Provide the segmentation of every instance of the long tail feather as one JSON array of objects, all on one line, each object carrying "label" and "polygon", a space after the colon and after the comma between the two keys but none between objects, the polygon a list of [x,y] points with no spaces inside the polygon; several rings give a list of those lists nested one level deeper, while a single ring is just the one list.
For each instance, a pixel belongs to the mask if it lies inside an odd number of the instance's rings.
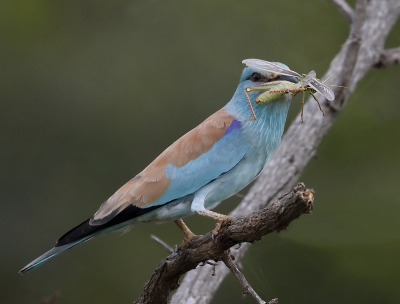
[{"label": "long tail feather", "polygon": [[64,251],[88,240],[99,234],[107,233],[120,230],[129,225],[131,220],[139,216],[161,207],[164,205],[148,207],[150,208],[140,208],[130,205],[106,223],[99,225],[90,225],[91,217],[66,233],[57,240],[55,247],[42,255],[27,265],[19,271],[20,274],[24,274],[38,267],[48,260]]},{"label": "long tail feather", "polygon": [[66,250],[71,248],[81,243],[90,239],[92,237],[86,237],[88,238],[84,239],[68,244],[56,247],[53,248],[37,258],[33,261],[24,267],[19,271],[20,274],[24,274],[38,267],[43,263],[55,256],[65,251]]}]

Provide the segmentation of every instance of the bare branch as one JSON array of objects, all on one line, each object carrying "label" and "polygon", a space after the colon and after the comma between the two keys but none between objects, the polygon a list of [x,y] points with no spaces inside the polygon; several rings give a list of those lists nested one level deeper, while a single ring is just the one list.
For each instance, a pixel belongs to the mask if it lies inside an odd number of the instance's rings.
[{"label": "bare branch", "polygon": [[396,48],[385,50],[381,53],[380,59],[374,66],[374,67],[381,68],[385,68],[392,65],[400,63],[400,47]]},{"label": "bare branch", "polygon": [[174,253],[174,249],[171,247],[166,243],[162,240],[156,236],[155,235],[151,235],[151,239],[152,239],[162,246],[165,249],[170,253]]},{"label": "bare branch", "polygon": [[344,0],[331,0],[331,1],[337,8],[340,13],[346,18],[349,23],[352,23],[354,14],[354,12],[353,10],[348,3]]},{"label": "bare branch", "polygon": [[[351,34],[331,63],[330,68],[326,75],[334,75],[331,79],[332,83],[347,86],[347,89],[339,88],[334,89],[336,97],[335,101],[330,103],[322,98],[318,98],[325,111],[325,117],[319,115],[316,103],[307,102],[304,108],[304,115],[308,118],[302,125],[298,116],[293,122],[284,136],[280,145],[258,179],[240,204],[231,214],[236,216],[249,213],[262,208],[284,191],[288,191],[296,182],[308,162],[316,153],[319,143],[336,120],[338,113],[342,110],[351,94],[355,89],[358,83],[371,68],[379,61],[387,36],[398,18],[400,11],[400,0],[358,0],[352,25]],[[209,303],[223,280],[223,276],[230,272],[223,269],[219,270],[217,281],[208,281],[209,272],[203,268],[187,274],[181,284],[181,288],[175,293],[172,299],[171,303]],[[249,246],[245,243],[235,253],[237,262],[244,255]]]},{"label": "bare branch", "polygon": [[[142,294],[135,304],[162,303],[167,303],[170,293],[179,286],[179,280],[182,275],[191,270],[196,268],[199,264],[208,260],[223,260],[226,250],[237,244],[245,242],[252,243],[259,240],[265,235],[274,232],[278,232],[288,227],[291,221],[297,218],[304,213],[310,213],[313,207],[314,192],[309,189],[304,189],[304,184],[301,183],[291,191],[260,211],[254,212],[243,218],[229,218],[222,223],[218,233],[214,238],[212,233],[210,232],[205,235],[190,239],[186,244],[161,262],[146,285]],[[189,303],[187,298],[181,303]]]},{"label": "bare branch", "polygon": [[223,256],[222,260],[225,264],[230,270],[236,276],[240,283],[243,287],[243,292],[242,294],[243,298],[246,294],[250,294],[253,298],[258,304],[266,304],[266,302],[260,298],[248,282],[244,275],[242,273],[238,268],[233,262],[232,258],[229,253],[229,251],[226,251],[224,256]]}]

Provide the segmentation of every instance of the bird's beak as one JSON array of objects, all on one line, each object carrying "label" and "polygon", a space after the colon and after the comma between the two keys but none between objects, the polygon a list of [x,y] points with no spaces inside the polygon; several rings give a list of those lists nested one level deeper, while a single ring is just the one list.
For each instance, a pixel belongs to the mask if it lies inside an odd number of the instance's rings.
[{"label": "bird's beak", "polygon": [[294,76],[280,75],[279,78],[278,78],[275,80],[282,81],[288,81],[294,83],[298,83],[298,79],[295,77]]}]

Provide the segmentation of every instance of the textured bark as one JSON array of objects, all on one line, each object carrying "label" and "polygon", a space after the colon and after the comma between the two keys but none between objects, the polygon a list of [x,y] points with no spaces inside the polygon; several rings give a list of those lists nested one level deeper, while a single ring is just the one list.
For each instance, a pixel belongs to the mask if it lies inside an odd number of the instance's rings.
[{"label": "textured bark", "polygon": [[[323,137],[331,127],[339,113],[343,108],[359,82],[370,69],[376,66],[382,67],[399,62],[399,49],[384,51],[384,45],[386,38],[396,21],[400,12],[400,0],[358,0],[354,11],[350,10],[343,0],[331,0],[351,23],[350,34],[340,51],[334,58],[326,75],[334,75],[329,82],[348,87],[334,89],[336,97],[331,103],[323,98],[319,99],[325,111],[324,118],[320,113],[315,101],[307,102],[304,108],[304,123],[300,124],[300,117],[296,118],[284,136],[279,147],[263,172],[242,202],[231,214],[236,216],[246,214],[262,208],[272,201],[281,193],[291,188],[297,181],[300,174],[309,161],[315,154],[317,148]],[[200,268],[187,274],[178,290],[172,298],[172,303],[209,303],[229,270],[225,268],[219,269],[217,278],[209,281],[210,269]],[[237,261],[244,255],[249,246],[245,244],[235,253]]]},{"label": "textured bark", "polygon": [[[223,222],[215,238],[211,232],[203,236],[199,236],[192,239],[169,256],[164,260],[160,264],[146,285],[141,296],[135,303],[153,303],[157,304],[164,303],[168,303],[170,292],[179,287],[179,280],[182,275],[191,270],[196,268],[199,264],[211,260],[217,261],[226,259],[227,250],[237,244],[247,242],[252,243],[260,239],[265,235],[272,232],[278,232],[283,229],[287,228],[290,222],[305,213],[310,213],[313,207],[312,203],[314,196],[313,190],[305,189],[303,184],[299,184],[297,187],[267,207],[259,211],[250,214],[242,218],[229,218]],[[186,299],[180,303],[188,303]]]}]

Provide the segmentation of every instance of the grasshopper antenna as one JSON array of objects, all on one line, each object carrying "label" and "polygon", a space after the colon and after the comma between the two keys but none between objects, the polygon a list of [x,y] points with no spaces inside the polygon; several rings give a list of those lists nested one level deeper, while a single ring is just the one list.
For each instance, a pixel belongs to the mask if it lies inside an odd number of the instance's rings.
[{"label": "grasshopper antenna", "polygon": [[334,72],[323,81],[322,82],[324,83],[329,80],[332,76],[333,76],[338,72]]},{"label": "grasshopper antenna", "polygon": [[[346,88],[347,90],[347,87],[345,86],[336,85],[330,84],[326,84],[326,85],[334,87],[342,88]],[[321,82],[325,83],[333,76],[338,72],[335,72],[333,73],[329,76],[323,81]]]},{"label": "grasshopper antenna", "polygon": [[252,118],[248,120],[251,121],[256,120],[257,118],[251,103],[251,101],[247,93],[247,87],[244,91],[247,101],[248,105],[252,115]]}]

